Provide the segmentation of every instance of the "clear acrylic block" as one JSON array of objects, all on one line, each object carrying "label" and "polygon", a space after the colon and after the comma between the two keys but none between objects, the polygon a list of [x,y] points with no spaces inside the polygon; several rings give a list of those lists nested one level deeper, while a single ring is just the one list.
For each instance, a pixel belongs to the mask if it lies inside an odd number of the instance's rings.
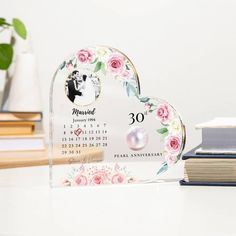
[{"label": "clear acrylic block", "polygon": [[79,50],[60,65],[52,80],[50,94],[50,142],[49,146],[50,150],[49,158],[50,164],[50,178],[51,186],[82,186],[112,184],[149,183],[156,180],[173,165],[178,162],[184,147],[185,139],[185,129],[180,117],[175,109],[167,102],[162,99],[141,95],[139,77],[133,64],[127,56],[114,48],[100,47],[89,47]]}]

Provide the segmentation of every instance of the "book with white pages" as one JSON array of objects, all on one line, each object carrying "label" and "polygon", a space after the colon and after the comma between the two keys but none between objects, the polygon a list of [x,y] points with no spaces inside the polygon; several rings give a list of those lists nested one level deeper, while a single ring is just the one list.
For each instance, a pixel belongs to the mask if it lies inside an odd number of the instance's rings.
[{"label": "book with white pages", "polygon": [[38,150],[44,150],[45,148],[44,138],[44,134],[40,133],[42,134],[38,134],[19,136],[1,136],[0,139],[0,150],[1,152],[5,151],[19,151]]},{"label": "book with white pages", "polygon": [[211,128],[236,128],[236,117],[218,117],[206,122],[200,123],[196,125],[195,126],[196,129]]},{"label": "book with white pages", "polygon": [[195,152],[197,154],[204,154],[213,155],[217,154],[222,155],[236,155],[236,148],[232,149],[234,148],[230,149],[221,149],[223,150],[217,149],[204,149],[200,147],[201,148],[196,149]]}]

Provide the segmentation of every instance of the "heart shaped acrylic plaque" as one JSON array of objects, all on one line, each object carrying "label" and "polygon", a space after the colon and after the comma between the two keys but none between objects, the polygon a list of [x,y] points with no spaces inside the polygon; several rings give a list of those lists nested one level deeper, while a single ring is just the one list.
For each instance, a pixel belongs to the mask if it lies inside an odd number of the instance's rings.
[{"label": "heart shaped acrylic plaque", "polygon": [[50,99],[50,177],[52,186],[77,186],[111,184],[142,183],[157,181],[168,168],[178,162],[184,147],[185,139],[185,130],[180,117],[175,109],[167,102],[162,99],[141,95],[138,75],[134,66],[127,56],[113,48],[101,46],[103,47],[89,47],[80,50],[62,63],[56,72],[51,84]]}]

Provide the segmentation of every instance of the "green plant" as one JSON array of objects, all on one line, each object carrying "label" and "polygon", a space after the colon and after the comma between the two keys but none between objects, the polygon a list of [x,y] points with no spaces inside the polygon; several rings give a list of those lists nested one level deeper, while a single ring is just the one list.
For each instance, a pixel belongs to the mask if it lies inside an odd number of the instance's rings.
[{"label": "green plant", "polygon": [[[11,64],[12,63],[13,55],[14,52],[13,47],[15,40],[13,34],[11,37],[11,42],[9,43],[1,43],[0,46],[0,70],[7,70]],[[27,31],[25,26],[23,22],[20,20],[16,18],[13,18],[12,22],[10,23],[7,22],[6,19],[2,18],[0,18],[0,33],[4,31],[5,30],[11,30],[13,33],[13,31],[23,39],[26,39],[27,37]]]}]

